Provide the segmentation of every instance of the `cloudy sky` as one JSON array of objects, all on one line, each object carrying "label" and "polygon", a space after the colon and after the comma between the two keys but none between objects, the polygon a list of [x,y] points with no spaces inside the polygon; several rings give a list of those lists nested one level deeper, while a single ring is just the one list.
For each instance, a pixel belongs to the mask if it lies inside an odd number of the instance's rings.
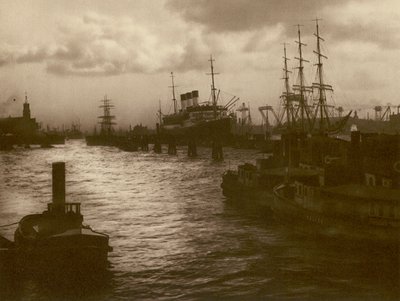
[{"label": "cloudy sky", "polygon": [[234,95],[252,106],[253,119],[260,120],[257,107],[264,104],[277,105],[283,88],[282,78],[282,43],[287,41],[290,67],[294,72],[296,51],[296,24],[302,24],[302,38],[307,45],[304,49],[304,58],[311,62],[304,67],[308,83],[314,82],[315,44],[315,17],[321,18],[320,29],[325,41],[322,49],[328,57],[325,67],[325,79],[335,88],[334,103],[349,109],[367,109],[379,104],[399,105],[398,79],[400,74],[400,2],[396,0],[162,0],[30,0],[0,0],[0,117],[20,114],[25,91],[27,91],[33,115],[44,124],[59,125],[79,120],[85,127],[92,128],[100,112],[97,106],[105,94],[114,101],[118,126],[141,123],[154,127],[159,99],[164,113],[171,112],[170,72],[174,71],[178,94],[197,89],[203,102],[208,100],[210,92],[209,61],[210,53],[215,59],[216,85],[221,91],[221,102],[227,101]]}]

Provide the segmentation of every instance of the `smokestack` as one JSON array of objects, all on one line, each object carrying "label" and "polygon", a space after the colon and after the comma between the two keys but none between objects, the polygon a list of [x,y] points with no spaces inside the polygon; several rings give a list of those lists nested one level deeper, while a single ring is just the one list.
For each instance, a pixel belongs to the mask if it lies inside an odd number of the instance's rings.
[{"label": "smokestack", "polygon": [[65,162],[54,162],[52,165],[52,181],[53,205],[59,207],[63,206],[65,203]]},{"label": "smokestack", "polygon": [[186,110],[187,103],[186,100],[186,94],[182,94],[180,95],[181,101],[181,106],[182,110]]},{"label": "smokestack", "polygon": [[199,94],[198,90],[194,90],[193,92],[192,90],[192,94],[193,106],[198,106],[198,100]]},{"label": "smokestack", "polygon": [[187,92],[186,95],[187,107],[192,107],[193,105],[192,97],[192,93],[191,92]]}]

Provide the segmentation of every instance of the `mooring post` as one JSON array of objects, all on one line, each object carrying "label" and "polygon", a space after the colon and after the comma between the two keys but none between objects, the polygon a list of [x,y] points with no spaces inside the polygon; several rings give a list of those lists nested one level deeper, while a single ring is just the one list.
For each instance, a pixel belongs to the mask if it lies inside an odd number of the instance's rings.
[{"label": "mooring post", "polygon": [[141,139],[141,150],[143,151],[147,151],[149,150],[148,143],[148,139],[147,135],[143,135]]},{"label": "mooring post", "polygon": [[64,208],[65,200],[65,162],[54,162],[52,165],[52,201],[54,208],[57,212],[63,212]]},{"label": "mooring post", "polygon": [[169,140],[168,149],[168,154],[172,155],[176,155],[177,153],[175,137],[174,136],[170,136]]},{"label": "mooring post", "polygon": [[197,149],[196,142],[194,138],[190,138],[188,142],[188,157],[196,157],[197,155]]},{"label": "mooring post", "polygon": [[154,147],[154,152],[157,153],[161,153],[162,151],[162,147],[159,139],[158,138],[158,137],[155,138]]},{"label": "mooring post", "polygon": [[218,139],[214,139],[213,143],[212,144],[212,159],[216,161],[222,161],[223,159],[223,151],[222,144]]}]

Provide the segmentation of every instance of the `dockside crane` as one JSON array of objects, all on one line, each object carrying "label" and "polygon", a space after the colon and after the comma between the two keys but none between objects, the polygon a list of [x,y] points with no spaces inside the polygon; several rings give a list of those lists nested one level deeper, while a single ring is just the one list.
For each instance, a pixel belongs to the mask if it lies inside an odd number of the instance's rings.
[{"label": "dockside crane", "polygon": [[281,124],[281,122],[278,116],[271,105],[266,105],[258,108],[258,109],[262,116],[262,121],[264,126],[269,127],[271,126],[269,119],[269,113],[270,111],[273,115],[275,119],[277,125],[280,126]]}]

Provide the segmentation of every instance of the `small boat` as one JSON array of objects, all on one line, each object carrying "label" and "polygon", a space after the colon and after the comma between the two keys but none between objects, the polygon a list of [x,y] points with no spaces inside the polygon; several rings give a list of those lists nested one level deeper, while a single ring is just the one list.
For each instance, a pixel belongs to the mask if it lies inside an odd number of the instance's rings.
[{"label": "small boat", "polygon": [[107,267],[108,262],[107,259],[108,254],[112,249],[109,245],[109,236],[105,234],[94,231],[88,226],[83,224],[83,218],[80,208],[80,203],[73,203],[65,202],[65,162],[53,163],[53,202],[48,204],[47,210],[40,214],[33,214],[23,217],[20,221],[14,235],[15,242],[14,243],[15,257],[19,267],[26,268],[32,267],[49,268],[53,267],[57,268],[88,269],[99,269]]}]

